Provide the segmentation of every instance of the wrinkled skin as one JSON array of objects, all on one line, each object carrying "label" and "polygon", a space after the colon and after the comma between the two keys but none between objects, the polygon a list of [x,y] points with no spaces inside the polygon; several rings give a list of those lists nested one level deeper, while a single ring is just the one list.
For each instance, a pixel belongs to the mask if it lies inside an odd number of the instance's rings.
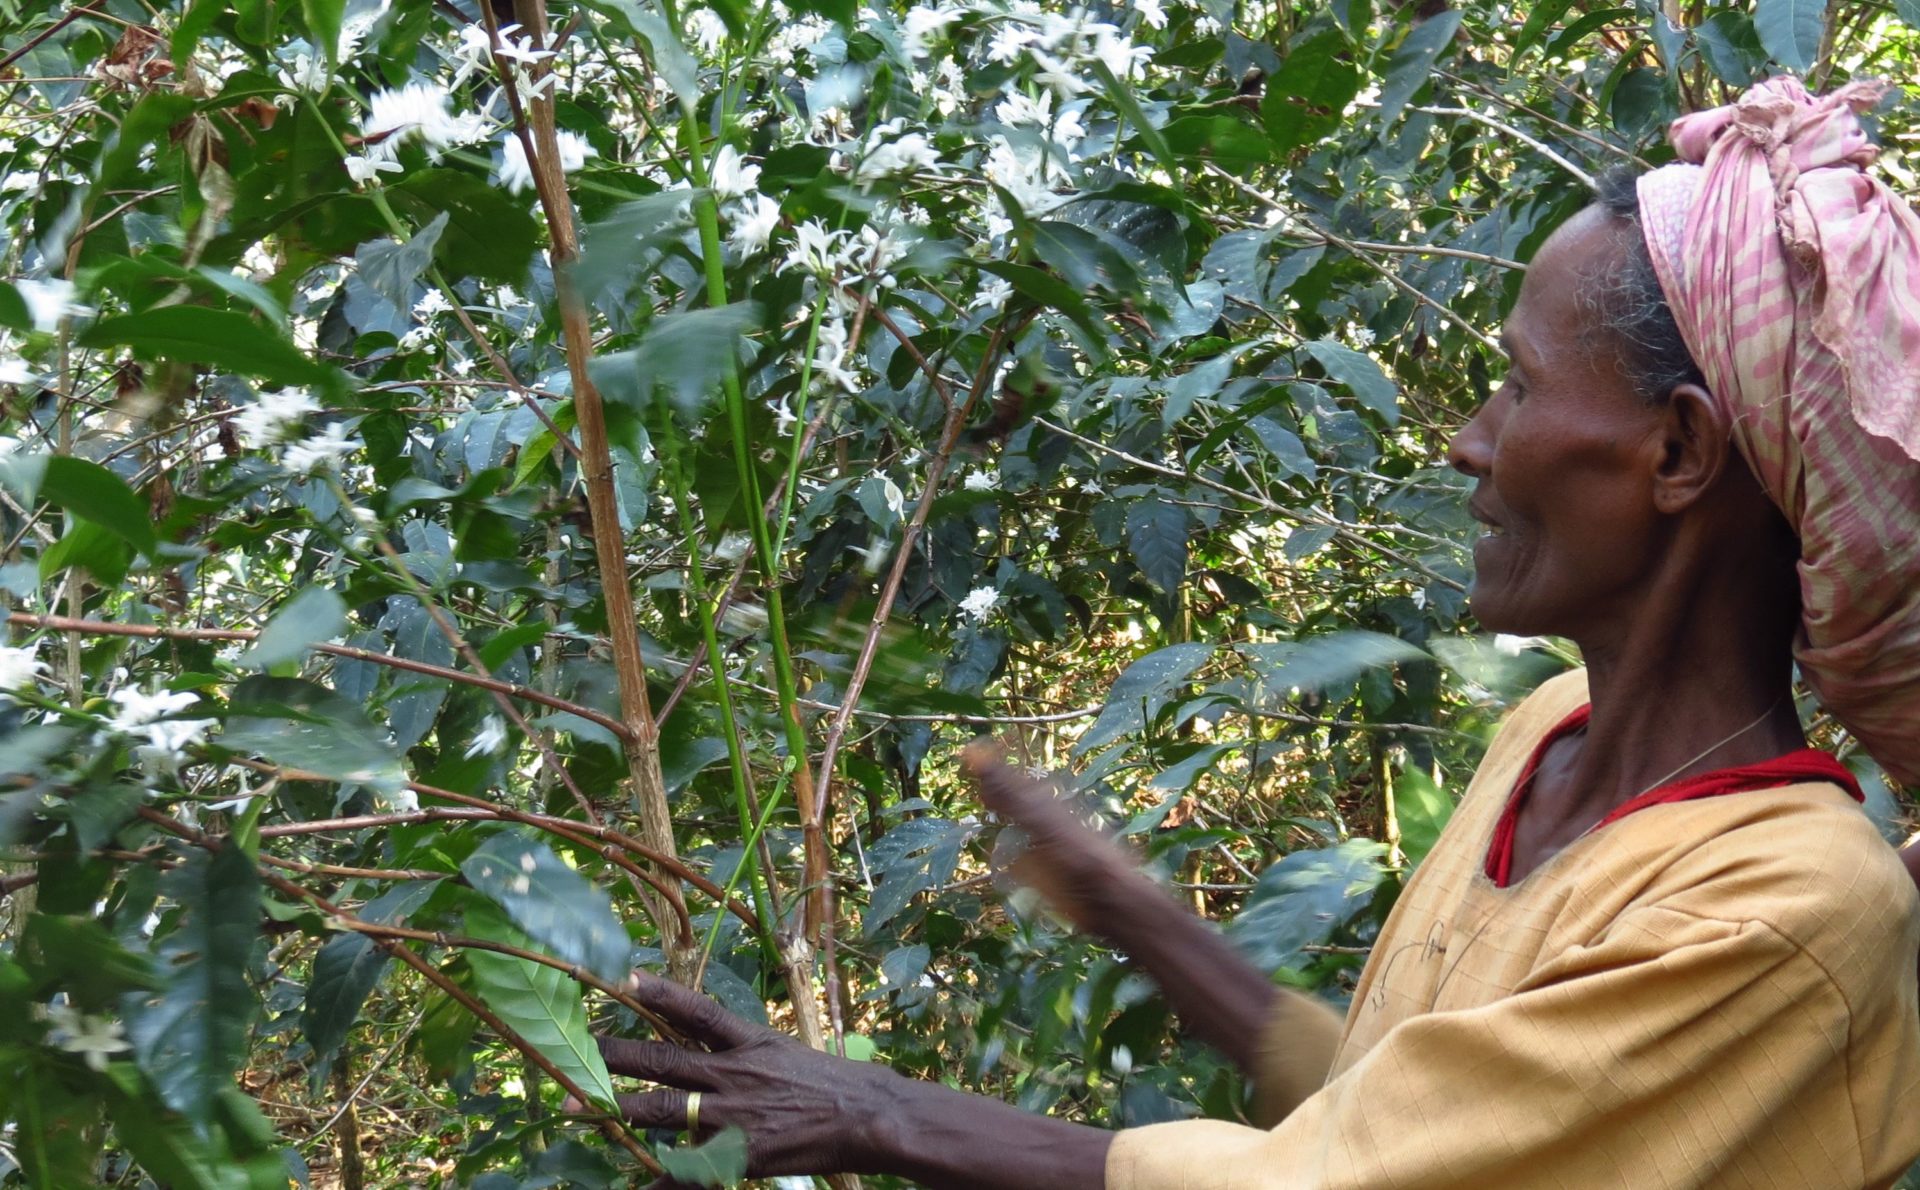
[{"label": "wrinkled skin", "polygon": [[[748,1140],[750,1167],[757,1177],[874,1168],[875,1153],[850,1123],[866,1119],[888,1099],[886,1084],[905,1081],[882,1066],[844,1060],[812,1049],[789,1036],[735,1017],[710,999],[650,973],[636,972],[632,978],[632,993],[690,1039],[706,1047],[705,1053],[666,1042],[599,1038],[609,1072],[658,1084],[669,1089],[619,1096],[618,1107],[629,1121],[644,1128],[681,1129],[686,1124],[689,1091],[702,1092],[699,1140],[730,1126],[742,1129]],[[678,1185],[669,1180],[655,1184],[663,1188]]]}]

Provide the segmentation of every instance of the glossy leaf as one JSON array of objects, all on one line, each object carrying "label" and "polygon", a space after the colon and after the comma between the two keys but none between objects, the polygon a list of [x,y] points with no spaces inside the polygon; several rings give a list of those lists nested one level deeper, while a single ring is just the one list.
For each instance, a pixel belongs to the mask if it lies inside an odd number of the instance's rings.
[{"label": "glossy leaf", "polygon": [[[612,1107],[613,1090],[607,1069],[589,1029],[582,987],[559,970],[526,959],[473,948],[466,952],[476,991],[486,1006],[602,1106]],[[473,905],[466,913],[466,932],[474,937],[532,950],[533,942],[489,905]]]},{"label": "glossy leaf", "polygon": [[470,885],[501,907],[519,928],[536,940],[544,950],[588,970],[612,984],[625,980],[630,970],[631,941],[614,913],[610,896],[562,862],[549,847],[514,833],[495,834],[460,865]]},{"label": "glossy leaf", "polygon": [[1285,856],[1262,873],[1243,910],[1229,923],[1228,934],[1257,965],[1268,971],[1302,964],[1305,946],[1320,943],[1366,908],[1383,875],[1379,862],[1385,852],[1384,844],[1357,838],[1326,849],[1297,851]]},{"label": "glossy leaf", "polygon": [[1797,71],[1809,70],[1817,59],[1824,30],[1826,0],[1756,0],[1753,17],[1754,27],[1760,42],[1770,56],[1781,65]]},{"label": "glossy leaf", "polygon": [[1345,386],[1368,408],[1375,412],[1390,426],[1398,423],[1398,388],[1371,357],[1338,343],[1322,340],[1302,344],[1303,348],[1325,369],[1328,375]]},{"label": "glossy leaf", "polygon": [[313,645],[344,635],[349,626],[346,606],[338,595],[325,587],[312,587],[301,591],[276,612],[251,648],[241,655],[238,663],[249,668],[262,669],[302,659]]},{"label": "glossy leaf", "polygon": [[127,1004],[127,1035],[138,1063],[168,1106],[197,1121],[209,1122],[219,1092],[228,1086],[244,1055],[257,1002],[246,968],[260,925],[260,883],[251,858],[231,845],[211,854],[193,852],[163,880],[163,889],[186,910],[179,927],[157,941],[156,950],[163,977],[158,992],[132,995]]},{"label": "glossy leaf", "polygon": [[341,387],[341,374],[315,361],[279,334],[276,328],[237,312],[173,305],[104,320],[81,332],[79,339],[84,345],[98,347],[125,346],[146,357],[202,364],[281,385],[311,385],[331,389]]},{"label": "glossy leaf", "polygon": [[1210,658],[1215,648],[1210,643],[1190,642],[1163,648],[1133,661],[1113,684],[1099,716],[1075,746],[1075,755],[1083,755],[1128,733],[1136,731],[1157,716],[1170,692]]}]

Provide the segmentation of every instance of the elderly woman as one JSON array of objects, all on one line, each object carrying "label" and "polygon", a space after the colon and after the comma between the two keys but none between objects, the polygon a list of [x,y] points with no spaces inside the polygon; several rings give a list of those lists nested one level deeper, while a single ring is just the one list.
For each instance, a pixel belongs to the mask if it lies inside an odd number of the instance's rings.
[{"label": "elderly woman", "polygon": [[1874,156],[1854,117],[1874,96],[1858,85],[1816,100],[1791,80],[1773,80],[1729,107],[1684,118],[1672,130],[1683,163],[1608,184],[1539,250],[1504,332],[1511,371],[1451,447],[1451,462],[1476,482],[1475,615],[1491,631],[1571,637],[1588,667],[1547,683],[1509,717],[1440,841],[1409,882],[1374,948],[1345,1020],[1270,983],[1038,789],[989,757],[969,756],[991,806],[1027,827],[1062,907],[1153,972],[1189,1027],[1246,1068],[1256,1085],[1255,1126],[1203,1119],[1107,1133],[813,1052],[660,980],[640,976],[639,995],[709,1049],[609,1040],[609,1066],[667,1087],[624,1099],[639,1125],[745,1130],[754,1174],[881,1171],[937,1187],[1081,1188],[1887,1186],[1920,1154],[1920,1019],[1913,960],[1920,938],[1914,884],[1855,804],[1861,790],[1832,756],[1807,748],[1791,693],[1794,670],[1896,778],[1920,780],[1920,350],[1920,220],[1866,171]]}]

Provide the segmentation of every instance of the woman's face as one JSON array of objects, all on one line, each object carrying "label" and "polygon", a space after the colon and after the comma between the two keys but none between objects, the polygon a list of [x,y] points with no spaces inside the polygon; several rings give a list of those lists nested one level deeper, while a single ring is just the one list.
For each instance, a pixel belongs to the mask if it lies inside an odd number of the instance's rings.
[{"label": "woman's face", "polygon": [[1659,552],[1664,520],[1654,506],[1654,483],[1665,447],[1659,416],[1618,371],[1615,336],[1584,296],[1613,266],[1634,229],[1592,207],[1560,228],[1535,256],[1502,337],[1511,362],[1504,382],[1453,440],[1451,465],[1477,480],[1469,508],[1485,529],[1474,545],[1475,573],[1469,601],[1483,628],[1506,633],[1563,635],[1579,640],[1631,613]]}]

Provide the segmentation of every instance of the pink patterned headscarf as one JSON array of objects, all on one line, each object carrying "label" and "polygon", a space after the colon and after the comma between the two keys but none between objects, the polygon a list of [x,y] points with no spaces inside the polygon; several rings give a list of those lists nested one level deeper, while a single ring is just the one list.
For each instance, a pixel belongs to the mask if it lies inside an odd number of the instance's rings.
[{"label": "pink patterned headscarf", "polygon": [[1651,171],[1638,181],[1641,223],[1656,271],[1684,339],[1713,391],[1732,405],[1737,446],[1800,537],[1803,618],[1795,655],[1813,691],[1896,780],[1920,785],[1920,411],[1920,216],[1869,171],[1878,154],[1856,119],[1884,90],[1878,84],[1854,83],[1817,98],[1790,77],[1758,83],[1734,104],[1682,117],[1668,131],[1682,162]]}]

